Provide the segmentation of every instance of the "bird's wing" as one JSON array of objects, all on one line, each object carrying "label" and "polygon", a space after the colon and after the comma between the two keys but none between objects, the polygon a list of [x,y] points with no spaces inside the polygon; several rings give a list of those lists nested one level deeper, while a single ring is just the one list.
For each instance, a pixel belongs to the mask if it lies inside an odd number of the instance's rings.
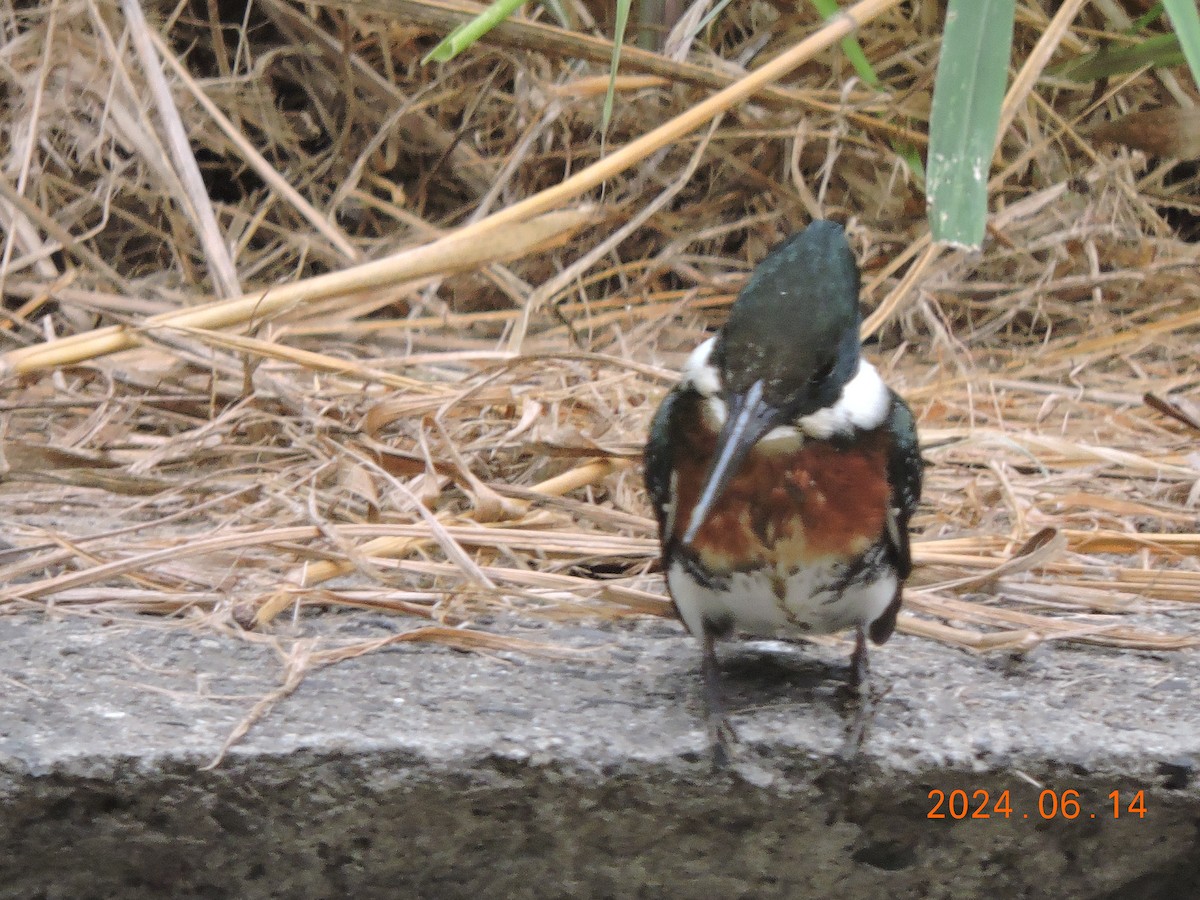
[{"label": "bird's wing", "polygon": [[889,537],[896,555],[895,560],[898,572],[902,579],[909,577],[912,566],[909,545],[908,524],[919,503],[921,493],[923,470],[914,417],[906,402],[893,392],[892,410],[889,425],[895,440],[888,461],[888,474],[892,489],[892,508],[889,515]]},{"label": "bird's wing", "polygon": [[888,476],[892,489],[891,506],[887,517],[888,548],[898,576],[898,580],[895,596],[887,609],[870,625],[870,636],[877,645],[884,643],[894,630],[902,598],[902,586],[912,569],[908,524],[919,503],[921,492],[923,468],[913,414],[903,399],[892,391],[892,405],[888,428],[894,439],[888,460]]},{"label": "bird's wing", "polygon": [[665,540],[671,529],[674,503],[672,484],[673,456],[671,442],[671,419],[681,396],[680,390],[676,387],[666,395],[654,416],[644,454],[644,478],[649,497],[659,524],[661,539]]}]

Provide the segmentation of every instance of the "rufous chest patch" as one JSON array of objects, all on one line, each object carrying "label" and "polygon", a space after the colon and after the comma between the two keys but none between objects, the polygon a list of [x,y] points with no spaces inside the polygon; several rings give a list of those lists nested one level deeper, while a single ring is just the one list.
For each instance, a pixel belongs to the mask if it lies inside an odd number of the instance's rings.
[{"label": "rufous chest patch", "polygon": [[[850,441],[806,440],[782,451],[755,446],[716,504],[692,544],[702,564],[715,574],[767,566],[780,571],[792,571],[815,560],[835,557],[856,558],[883,535],[892,491],[886,477],[890,435],[881,427]],[[717,438],[696,406],[679,410],[675,420],[676,505],[673,530],[675,538],[681,538],[700,493]]]}]

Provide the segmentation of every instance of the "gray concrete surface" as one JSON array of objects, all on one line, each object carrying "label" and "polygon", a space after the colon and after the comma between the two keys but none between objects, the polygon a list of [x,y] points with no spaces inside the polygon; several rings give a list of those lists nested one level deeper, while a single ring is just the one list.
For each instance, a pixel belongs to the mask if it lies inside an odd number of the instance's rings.
[{"label": "gray concrete surface", "polygon": [[[211,771],[201,768],[256,701],[280,683],[280,659],[270,647],[167,625],[8,616],[0,621],[0,898],[517,897],[1179,897],[1200,895],[1199,660],[1196,653],[1153,654],[1046,646],[1026,658],[979,657],[902,635],[874,654],[874,676],[883,693],[862,753],[850,761],[840,755],[849,711],[841,687],[847,661],[841,647],[745,645],[724,652],[727,687],[742,742],[731,770],[711,772],[700,722],[696,647],[673,622],[644,622],[592,627],[519,626],[519,637],[595,651],[565,662],[517,655],[482,656],[411,644],[314,672]],[[1011,818],[930,820],[933,790],[1010,793]],[[326,615],[304,627],[330,643],[375,636],[408,623],[359,614]],[[1042,819],[1037,785],[1059,792],[1078,790],[1080,817]],[[1143,790],[1147,815],[1112,817],[1111,791],[1129,800]]]}]

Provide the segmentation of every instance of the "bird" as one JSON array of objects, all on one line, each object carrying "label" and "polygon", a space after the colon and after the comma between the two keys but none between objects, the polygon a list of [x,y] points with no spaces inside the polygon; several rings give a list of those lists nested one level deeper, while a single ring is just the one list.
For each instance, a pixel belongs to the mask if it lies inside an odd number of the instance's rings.
[{"label": "bird", "polygon": [[818,219],[774,248],[755,268],[733,304],[724,327],[690,352],[676,386],[667,393],[652,420],[644,457],[645,486],[659,525],[664,577],[678,617],[702,645],[702,677],[708,729],[716,765],[725,765],[736,738],[722,701],[716,641],[735,636],[785,639],[855,630],[849,680],[860,696],[869,689],[867,639],[883,645],[895,630],[904,584],[912,569],[908,527],[920,499],[923,468],[912,410],[860,353],[860,271],[841,225]]}]

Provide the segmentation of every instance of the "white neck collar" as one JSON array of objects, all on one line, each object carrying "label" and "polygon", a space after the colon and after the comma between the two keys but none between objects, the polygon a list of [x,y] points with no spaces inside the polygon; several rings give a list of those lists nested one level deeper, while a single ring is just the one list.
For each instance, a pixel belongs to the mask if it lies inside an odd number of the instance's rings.
[{"label": "white neck collar", "polygon": [[[761,440],[766,443],[785,438],[795,439],[801,435],[817,439],[825,439],[838,435],[847,435],[856,430],[871,430],[883,424],[891,410],[891,395],[874,366],[865,360],[860,360],[856,374],[845,386],[839,399],[831,406],[800,418],[793,425],[776,427]],[[703,342],[688,357],[682,372],[682,384],[692,387],[708,401],[706,407],[714,426],[719,429],[724,423],[727,413],[725,401],[720,397],[720,375],[709,360],[716,341],[715,336]]]}]

